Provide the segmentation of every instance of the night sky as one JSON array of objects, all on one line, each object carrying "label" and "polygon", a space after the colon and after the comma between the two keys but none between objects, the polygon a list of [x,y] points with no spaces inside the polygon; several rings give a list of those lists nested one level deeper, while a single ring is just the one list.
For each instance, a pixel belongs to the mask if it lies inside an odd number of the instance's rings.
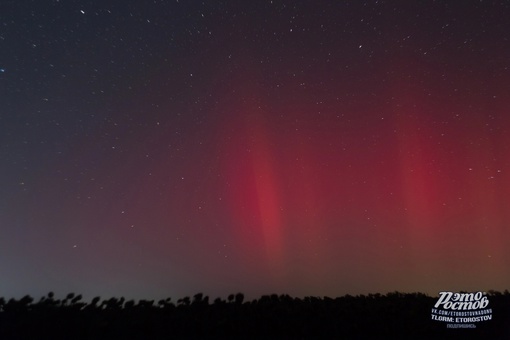
[{"label": "night sky", "polygon": [[312,296],[418,291],[433,295],[445,290],[502,290],[510,288],[510,1],[260,1],[0,0],[0,296],[82,293],[85,297],[176,298],[201,292],[214,298],[242,291],[249,299],[270,293]]}]

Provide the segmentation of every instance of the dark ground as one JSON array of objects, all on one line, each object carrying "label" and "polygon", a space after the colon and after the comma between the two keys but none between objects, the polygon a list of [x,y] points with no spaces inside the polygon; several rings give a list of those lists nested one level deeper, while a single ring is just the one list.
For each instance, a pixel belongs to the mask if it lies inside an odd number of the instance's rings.
[{"label": "dark ground", "polygon": [[487,295],[493,313],[492,320],[476,323],[476,329],[446,329],[446,323],[431,320],[431,310],[438,299],[419,293],[406,294],[395,292],[384,295],[375,294],[352,296],[348,295],[337,298],[320,297],[293,298],[287,295],[268,295],[246,303],[242,294],[230,295],[227,300],[217,299],[210,303],[208,296],[197,294],[192,298],[186,297],[174,302],[170,299],[155,301],[127,301],[123,298],[94,299],[89,303],[81,302],[81,295],[69,294],[65,299],[57,300],[51,292],[36,303],[30,295],[17,300],[0,298],[0,339],[124,339],[249,338],[306,339],[310,338],[361,339],[510,339],[510,292],[501,293],[492,291]]}]

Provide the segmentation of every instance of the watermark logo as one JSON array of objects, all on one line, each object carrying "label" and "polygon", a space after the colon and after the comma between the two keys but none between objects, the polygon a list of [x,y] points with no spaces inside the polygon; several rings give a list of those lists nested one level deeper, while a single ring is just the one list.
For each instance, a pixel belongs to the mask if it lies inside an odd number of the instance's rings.
[{"label": "watermark logo", "polygon": [[489,301],[485,292],[466,293],[440,292],[439,297],[433,308],[432,307],[431,316],[432,320],[446,323],[447,328],[476,328],[477,323],[484,322],[492,320],[492,310],[489,306]]}]

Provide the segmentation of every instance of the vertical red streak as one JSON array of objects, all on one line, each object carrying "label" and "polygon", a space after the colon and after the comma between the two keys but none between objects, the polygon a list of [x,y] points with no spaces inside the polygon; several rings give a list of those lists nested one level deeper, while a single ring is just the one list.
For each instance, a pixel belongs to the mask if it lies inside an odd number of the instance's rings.
[{"label": "vertical red streak", "polygon": [[258,112],[257,109],[248,108],[243,111],[242,119],[234,119],[229,122],[233,124],[229,130],[234,132],[224,146],[224,157],[226,178],[228,185],[230,208],[230,214],[238,235],[242,249],[242,253],[250,262],[255,261],[256,265],[261,265],[260,260],[265,261],[264,267],[273,268],[276,273],[283,258],[281,200],[280,186],[281,180],[278,176],[278,163],[271,148],[271,142],[263,118],[263,112]]},{"label": "vertical red streak", "polygon": [[280,209],[281,209],[276,176],[274,169],[275,166],[271,156],[270,151],[266,143],[266,138],[261,132],[257,139],[258,143],[255,148],[254,160],[253,160],[256,189],[258,214],[264,238],[267,253],[272,260],[281,259],[282,245],[281,233],[282,223]]}]

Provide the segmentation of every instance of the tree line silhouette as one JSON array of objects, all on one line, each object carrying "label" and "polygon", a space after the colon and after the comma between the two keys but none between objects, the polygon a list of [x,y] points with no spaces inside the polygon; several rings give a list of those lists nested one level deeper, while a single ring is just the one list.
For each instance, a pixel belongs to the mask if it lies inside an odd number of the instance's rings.
[{"label": "tree line silhouette", "polygon": [[373,294],[352,296],[348,295],[336,298],[322,297],[295,298],[288,295],[266,295],[251,301],[245,301],[243,293],[229,295],[226,300],[217,297],[212,303],[200,292],[192,297],[184,297],[175,302],[170,298],[159,300],[129,300],[114,297],[102,300],[99,296],[87,303],[82,300],[82,295],[71,293],[59,300],[51,292],[36,302],[28,295],[18,299],[0,298],[0,339],[177,339],[194,338],[301,339],[316,338],[349,339],[384,338],[420,339],[459,338],[510,339],[510,292],[488,291],[489,306],[493,311],[493,320],[477,323],[477,329],[447,329],[445,323],[431,320],[431,310],[438,298],[419,293],[403,293]]}]

